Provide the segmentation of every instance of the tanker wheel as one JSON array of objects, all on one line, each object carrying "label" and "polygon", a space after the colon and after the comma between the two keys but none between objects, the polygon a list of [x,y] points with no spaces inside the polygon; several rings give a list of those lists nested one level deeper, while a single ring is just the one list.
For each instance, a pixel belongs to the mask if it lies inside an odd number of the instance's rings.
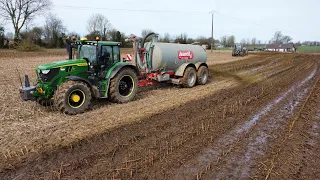
[{"label": "tanker wheel", "polygon": [[126,103],[133,100],[136,95],[138,87],[138,78],[136,73],[133,69],[129,68],[126,68],[122,70],[111,80],[110,84],[109,93],[108,95],[111,102],[118,103]]},{"label": "tanker wheel", "polygon": [[197,77],[197,73],[195,69],[196,68],[191,67],[187,67],[184,73],[184,75],[181,81],[182,82],[182,86],[186,88],[191,88],[195,86],[196,85]]},{"label": "tanker wheel", "polygon": [[198,69],[197,76],[197,84],[200,85],[205,85],[207,83],[209,74],[208,68],[206,66],[202,66]]},{"label": "tanker wheel", "polygon": [[54,104],[54,100],[52,99],[41,98],[37,98],[36,100],[38,104],[42,105],[40,106],[46,106],[44,107],[51,106]]},{"label": "tanker wheel", "polygon": [[77,81],[68,81],[59,86],[58,88],[56,92],[55,91],[54,101],[54,105],[57,109],[63,113],[71,115],[79,114],[84,112],[89,108],[91,101],[92,98],[90,88],[84,83]]}]

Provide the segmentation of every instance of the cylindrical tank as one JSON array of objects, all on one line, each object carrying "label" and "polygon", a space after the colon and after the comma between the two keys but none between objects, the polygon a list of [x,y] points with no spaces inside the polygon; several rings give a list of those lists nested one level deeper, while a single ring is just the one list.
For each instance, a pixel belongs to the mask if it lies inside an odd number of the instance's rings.
[{"label": "cylindrical tank", "polygon": [[[145,44],[145,47],[148,52],[149,51],[150,55],[149,60],[151,65],[151,69],[149,69],[153,72],[162,69],[166,71],[174,71],[184,63],[188,62],[193,63],[202,62],[206,62],[207,60],[207,56],[206,51],[203,47],[198,45],[182,44],[167,43],[153,42],[149,42]],[[149,45],[154,46],[153,50],[149,50],[151,46]]]}]

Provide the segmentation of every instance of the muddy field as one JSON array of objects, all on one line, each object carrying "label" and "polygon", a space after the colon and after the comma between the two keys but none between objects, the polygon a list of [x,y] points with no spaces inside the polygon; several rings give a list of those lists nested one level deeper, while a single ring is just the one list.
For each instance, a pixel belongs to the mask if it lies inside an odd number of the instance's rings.
[{"label": "muddy field", "polygon": [[[34,68],[40,64],[66,58],[63,51],[53,51],[38,53],[17,53],[8,51],[0,53],[0,125],[0,179],[320,179],[320,155],[320,133],[320,55],[258,53],[245,58],[231,57],[231,52],[220,51],[213,54],[208,53],[208,63],[210,67],[210,82],[206,85],[188,89],[181,89],[173,85],[161,84],[154,87],[141,88],[136,100],[126,104],[114,104],[100,100],[94,102],[89,112],[75,116],[67,116],[59,113],[50,108],[44,108],[33,102],[21,102],[18,95],[19,81],[17,73],[29,73],[33,82],[35,77]],[[129,53],[128,49],[122,53]]]}]

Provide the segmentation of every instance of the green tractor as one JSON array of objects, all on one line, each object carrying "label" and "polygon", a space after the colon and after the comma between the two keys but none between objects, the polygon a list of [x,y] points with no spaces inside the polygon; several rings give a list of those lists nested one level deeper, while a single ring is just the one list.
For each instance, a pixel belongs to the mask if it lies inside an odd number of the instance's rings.
[{"label": "green tractor", "polygon": [[232,52],[232,56],[247,56],[248,54],[248,50],[240,44],[235,44]]},{"label": "green tractor", "polygon": [[84,38],[74,42],[74,49],[76,49],[76,57],[74,60],[72,52],[69,55],[69,60],[64,60],[38,66],[36,70],[37,82],[36,86],[31,86],[27,74],[25,77],[25,85],[20,89],[20,93],[23,100],[33,100],[44,106],[53,106],[63,113],[73,115],[85,112],[88,109],[93,98],[107,98],[111,101],[117,103],[125,103],[130,101],[136,96],[138,84],[139,69],[131,63],[120,59],[120,43],[116,42],[99,41],[98,36],[96,41],[89,41]]}]

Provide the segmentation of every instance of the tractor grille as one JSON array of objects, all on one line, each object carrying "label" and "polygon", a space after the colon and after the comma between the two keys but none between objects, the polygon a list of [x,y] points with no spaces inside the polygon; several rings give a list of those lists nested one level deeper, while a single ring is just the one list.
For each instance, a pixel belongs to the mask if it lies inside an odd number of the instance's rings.
[{"label": "tractor grille", "polygon": [[58,68],[53,68],[55,69],[51,69],[49,73],[45,74],[44,75],[40,69],[39,75],[40,79],[44,82],[49,82],[58,74],[60,69]]}]

